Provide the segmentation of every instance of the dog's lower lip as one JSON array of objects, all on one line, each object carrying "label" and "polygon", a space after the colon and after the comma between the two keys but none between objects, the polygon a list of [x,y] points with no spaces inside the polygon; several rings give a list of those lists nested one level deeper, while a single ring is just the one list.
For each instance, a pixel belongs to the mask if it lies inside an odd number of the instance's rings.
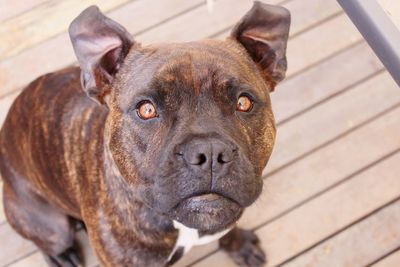
[{"label": "dog's lower lip", "polygon": [[189,199],[201,201],[212,201],[217,199],[221,197],[225,198],[239,205],[239,203],[233,199],[222,194],[210,191],[211,192],[208,192],[200,193],[188,196],[181,200],[174,208],[176,208],[180,203]]},{"label": "dog's lower lip", "polygon": [[232,224],[239,218],[244,208],[236,202],[227,197],[226,197],[221,194],[211,192],[207,192],[202,194],[193,195],[180,201],[178,205],[173,209],[172,213],[173,219],[178,221],[191,228],[214,232],[225,228],[228,224]]}]

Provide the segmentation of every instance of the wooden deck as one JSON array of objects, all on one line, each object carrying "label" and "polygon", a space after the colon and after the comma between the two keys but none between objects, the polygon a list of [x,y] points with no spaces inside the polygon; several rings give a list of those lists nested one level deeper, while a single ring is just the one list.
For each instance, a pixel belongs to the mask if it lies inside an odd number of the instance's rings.
[{"label": "wooden deck", "polygon": [[[264,173],[265,185],[261,198],[246,212],[239,225],[256,231],[268,256],[268,266],[374,266],[399,267],[400,261],[400,91],[335,0],[270,0],[265,2],[283,5],[292,11],[292,25],[288,51],[289,68],[287,78],[272,95],[273,106],[278,125],[278,135],[273,155]],[[66,30],[69,23],[84,7],[98,2],[101,9],[128,29],[142,43],[195,40],[201,38],[224,38],[235,23],[251,6],[251,0],[217,0],[210,15],[203,0],[84,0],[26,0],[22,1],[0,0],[0,125],[3,121],[9,107],[24,85],[39,75],[76,63]],[[0,266],[25,267],[45,266],[43,259],[33,244],[19,237],[6,222],[2,207],[0,207]],[[215,267],[235,266],[227,256],[217,249],[217,243],[194,248],[176,266]],[[86,266],[97,266],[96,258],[91,251],[85,233],[81,231],[77,235],[85,247]]]}]

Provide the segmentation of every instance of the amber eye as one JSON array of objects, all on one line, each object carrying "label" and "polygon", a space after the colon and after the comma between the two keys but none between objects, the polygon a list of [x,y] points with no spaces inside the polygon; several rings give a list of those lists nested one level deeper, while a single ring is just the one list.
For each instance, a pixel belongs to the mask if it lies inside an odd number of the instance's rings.
[{"label": "amber eye", "polygon": [[253,105],[253,102],[249,97],[245,95],[241,95],[238,99],[236,107],[237,112],[238,111],[244,112],[248,112],[252,109]]},{"label": "amber eye", "polygon": [[139,117],[145,120],[151,119],[155,117],[157,117],[157,112],[155,107],[151,102],[147,101],[142,101],[142,102],[138,104],[137,111]]}]

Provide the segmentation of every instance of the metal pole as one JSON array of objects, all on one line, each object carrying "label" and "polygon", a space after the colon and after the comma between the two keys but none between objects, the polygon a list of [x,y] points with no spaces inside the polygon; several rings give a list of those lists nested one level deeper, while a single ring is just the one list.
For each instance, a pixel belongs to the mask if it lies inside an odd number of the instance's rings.
[{"label": "metal pole", "polygon": [[400,31],[393,23],[377,2],[376,0],[337,0],[350,18],[384,65],[398,85],[400,86]]}]

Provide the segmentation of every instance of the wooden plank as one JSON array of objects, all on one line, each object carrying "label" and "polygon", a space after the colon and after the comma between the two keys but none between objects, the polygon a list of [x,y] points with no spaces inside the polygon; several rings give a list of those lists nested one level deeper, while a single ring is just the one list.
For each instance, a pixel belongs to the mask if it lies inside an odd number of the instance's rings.
[{"label": "wooden plank", "polygon": [[378,0],[379,5],[380,4],[382,8],[395,25],[400,31],[400,3],[396,1],[386,0]]},{"label": "wooden plank", "polygon": [[[219,30],[221,30],[231,26],[239,20],[252,5],[253,1],[249,0],[243,0],[239,1],[231,0],[219,0],[214,3],[213,12],[209,13],[206,5],[203,6],[189,13],[183,15],[173,20],[167,22],[161,25],[152,31],[146,32],[138,36],[138,40],[146,44],[162,42],[181,42],[197,40],[213,34]],[[269,3],[274,4],[278,3],[281,0],[270,0]]]},{"label": "wooden plank", "polygon": [[[380,64],[370,51],[366,44],[361,44],[353,48],[328,61],[324,62],[313,69],[284,83],[272,95],[275,113],[278,122],[283,118],[291,115],[300,110],[305,108],[310,104],[328,96],[342,89],[352,82],[352,78],[362,78],[362,75],[369,75],[379,69]],[[6,97],[1,100],[0,111],[0,125],[2,125],[7,111],[17,94],[17,93]],[[276,150],[271,161],[276,157],[274,156],[280,154],[279,150]],[[352,67],[358,70],[357,72],[350,72]],[[337,66],[330,72],[328,72],[331,66]],[[288,130],[280,131],[284,134],[289,132]],[[278,164],[285,164],[284,160]],[[279,133],[278,140],[281,137]],[[287,141],[287,138],[282,139]]]},{"label": "wooden plank", "polygon": [[[349,90],[320,106],[306,112],[299,118],[278,128],[274,151],[264,173],[272,172],[305,153],[335,137],[368,119],[378,113],[390,106],[400,101],[400,96],[397,85],[393,81],[387,73],[382,73],[375,78],[370,80],[351,90]],[[280,101],[286,101],[286,99],[280,99]]]},{"label": "wooden plank", "polygon": [[[77,241],[80,246],[83,250],[84,262],[86,267],[93,267],[99,264],[98,263],[97,259],[90,245],[88,240],[87,235],[84,231],[79,231],[77,234]],[[38,250],[32,254],[22,258],[22,259],[8,266],[11,267],[27,267],[25,266],[34,267],[42,267],[47,265],[42,255]]]},{"label": "wooden plank", "polygon": [[[319,23],[336,14],[342,10],[336,1],[329,0],[322,2],[317,0],[313,0],[293,1],[294,0],[285,2],[281,5],[290,10],[291,14],[291,21],[290,34],[291,36],[296,35],[305,30],[313,26],[315,26]],[[230,26],[220,32],[217,32],[214,37],[221,39],[226,38],[237,21],[236,19]],[[272,3],[269,1],[265,1],[263,2]]]},{"label": "wooden plank", "polygon": [[[371,99],[380,99],[378,98],[382,96],[382,99],[386,99],[382,103],[393,100],[397,99],[397,88],[391,87],[390,78],[381,78],[373,82],[366,87],[362,86],[355,92],[359,93],[353,93],[347,96],[347,102],[350,107],[353,105],[352,100],[359,94],[364,95],[365,97],[369,96],[370,100],[366,99],[359,102],[367,105],[359,107],[359,110],[363,111],[363,109],[370,109],[372,113],[377,112],[376,105],[371,104]],[[279,142],[283,145],[280,145],[277,142],[277,149],[281,146],[281,150],[292,150],[291,146],[293,146],[293,142],[286,141],[293,138],[289,137],[288,138],[284,138],[285,142]],[[329,118],[318,121],[313,118],[306,119],[301,123],[295,125],[300,125],[304,124],[303,128],[307,126],[306,121],[309,120],[319,124],[325,121],[334,120]],[[294,134],[298,132],[299,128],[293,130],[290,129],[286,130],[278,130],[283,133],[281,134],[288,133]],[[343,101],[340,97],[338,101],[328,105],[334,107],[338,105],[343,105]],[[324,106],[316,111],[310,111],[316,116],[321,113],[325,113],[323,110],[325,109]],[[376,92],[379,91],[377,98],[375,96],[373,92]],[[347,111],[345,107],[343,110],[345,116]],[[198,252],[197,255],[204,255],[204,251],[203,253]],[[387,94],[386,91],[391,92],[393,91],[393,96],[391,93]],[[387,74],[379,76],[382,77],[387,77]],[[342,115],[333,115],[336,117],[340,117]],[[377,108],[382,108],[386,105],[383,105]],[[348,125],[344,125],[345,127],[344,129],[347,129]],[[205,249],[205,253],[209,251],[209,249]],[[341,121],[342,120],[347,117],[341,117]],[[339,131],[342,131],[343,129],[339,127]],[[332,111],[336,111],[338,110],[333,108]],[[368,93],[370,90],[373,94]],[[299,139],[294,138],[293,140],[297,140]],[[380,85],[383,91],[381,91]],[[345,97],[348,94],[344,94]],[[353,111],[356,113],[359,111]],[[370,89],[365,89],[367,87]],[[200,249],[204,250],[203,248]],[[279,139],[279,133],[278,136]]]},{"label": "wooden plank", "polygon": [[[43,73],[53,71],[72,63],[75,59],[71,46],[64,44],[69,44],[68,36],[66,34],[58,36],[51,40],[29,50],[24,52],[13,58],[0,63],[0,81],[2,84],[0,91],[0,95],[4,95],[22,86]],[[354,30],[351,24],[347,25],[342,31],[335,35],[329,35],[328,40],[322,36],[323,41],[318,49],[318,54],[311,49],[303,51],[298,47],[309,47],[309,38],[319,38],[320,32],[331,32],[333,27],[339,26],[345,19],[340,20],[337,23],[337,19],[322,25],[320,31],[319,27],[311,31],[311,37],[307,31],[307,38],[300,38],[303,34],[296,38],[292,45],[289,44],[288,53],[288,58],[292,61],[297,61],[296,66],[292,68],[293,72],[306,67],[309,63],[314,63],[323,58],[347,45],[352,44],[356,37],[351,38],[352,33],[359,37],[358,33]],[[162,25],[144,33],[147,37],[153,40],[157,39],[160,34],[164,31]],[[193,34],[182,32],[179,27],[174,30],[178,36],[193,36]],[[196,34],[200,34],[198,38],[203,38],[207,37],[207,31],[197,31]],[[190,24],[189,22],[176,19],[171,21],[177,21],[185,25]],[[201,22],[201,17],[192,17],[191,20],[195,21],[200,20]],[[299,57],[303,60],[310,58],[312,61],[298,61]],[[143,35],[138,35],[137,40],[142,41]],[[172,37],[167,41],[176,41]],[[48,51],[57,51],[57,53],[48,53]],[[289,74],[292,64],[290,62],[289,67]],[[319,42],[315,42],[314,46],[318,46]],[[211,27],[215,31],[219,28]],[[198,11],[196,9],[189,14]],[[305,28],[310,24],[304,24]],[[155,16],[148,16],[154,18],[158,18]],[[291,46],[296,48],[290,50]],[[304,26],[297,29],[304,29]],[[338,45],[332,45],[333,43]]]},{"label": "wooden plank", "polygon": [[0,177],[0,224],[4,223],[6,219],[3,206],[3,183],[1,179],[1,175]]},{"label": "wooden plank", "polygon": [[[63,33],[20,53],[13,57],[0,62],[0,96],[5,95],[17,90],[42,74],[54,71],[74,63],[76,59],[67,33]],[[181,0],[153,0],[152,4],[160,8],[149,8],[148,2],[144,0],[137,0],[124,6],[122,9],[118,9],[107,14],[108,16],[124,25],[133,35],[155,26],[162,22],[188,10],[192,9],[202,3],[202,0],[183,1]]]},{"label": "wooden plank", "polygon": [[398,249],[398,250],[379,261],[372,265],[370,266],[373,267],[395,267],[400,266],[400,249]]},{"label": "wooden plank", "polygon": [[[400,127],[395,116],[389,116],[387,120],[381,118],[345,136],[333,143],[310,155],[275,174],[271,175],[264,183],[265,190],[257,202],[246,211],[239,223],[246,228],[253,228],[291,209],[298,203],[331,186],[353,172],[400,146],[400,141],[397,137],[400,133]],[[377,95],[385,91],[394,93],[389,97],[395,97],[400,103],[397,87],[388,74],[384,73],[361,85],[304,114],[296,120],[278,127],[277,143],[271,161],[272,161],[276,154],[285,153],[285,150],[294,151],[304,143],[309,145],[303,147],[305,152],[315,147],[313,141],[319,139],[319,135],[327,137],[337,128],[329,126],[330,122],[334,122],[341,132],[347,129],[346,122],[359,116],[359,112],[363,113],[367,109],[371,108],[376,110],[376,106],[387,103],[386,108],[390,106],[386,99],[378,102],[373,102]],[[207,246],[195,249],[183,258],[180,266],[185,266],[212,251],[217,247],[216,242],[207,248]],[[323,131],[317,130],[318,134],[301,135],[302,132],[307,132],[308,127],[312,129],[323,126],[327,129]],[[377,136],[386,136],[386,139],[370,142]],[[279,135],[290,137],[279,140]],[[283,162],[287,162],[284,157],[277,157]],[[354,100],[360,97],[364,99],[354,103]],[[343,124],[337,121],[344,120]],[[259,213],[262,207],[264,212]],[[351,161],[348,155],[352,155]],[[361,97],[365,94],[366,98]],[[269,164],[266,169],[270,168]],[[325,119],[321,119],[326,115]]]},{"label": "wooden plank", "polygon": [[[214,6],[214,11],[210,14],[207,10],[206,6],[202,7],[191,13],[188,13],[174,20],[172,20],[162,25],[153,31],[150,31],[139,36],[140,40],[145,43],[160,42],[174,42],[191,41],[214,35],[220,31],[226,29],[224,37],[230,32],[230,28],[234,26],[251,6],[253,1],[249,0],[236,1],[230,0],[218,0]],[[291,11],[292,15],[291,34],[296,34],[315,24],[319,21],[336,13],[341,10],[337,3],[332,0],[324,1],[323,5],[317,0],[305,0],[301,1],[291,1],[281,4]],[[263,0],[270,4],[279,4],[282,0]]]},{"label": "wooden plank", "polygon": [[0,129],[3,124],[9,109],[11,106],[15,98],[19,95],[20,91],[18,91],[14,93],[6,96],[0,99]]},{"label": "wooden plank", "polygon": [[362,38],[351,22],[344,13],[341,15],[330,20],[323,24],[315,30],[311,30],[295,37],[288,43],[287,54],[287,58],[289,59],[287,75],[288,77],[300,71],[304,66],[304,62],[308,62],[307,66],[315,63],[333,53],[359,41]]},{"label": "wooden plank", "polygon": [[33,7],[43,3],[47,0],[32,0],[16,1],[4,0],[0,0],[0,22],[4,21],[5,20],[27,11]]},{"label": "wooden plank", "polygon": [[[400,245],[400,200],[383,209],[343,232],[326,241],[287,264],[283,265],[288,267],[293,266],[323,266],[327,267],[346,266],[364,266],[374,259],[385,253],[391,249]],[[392,166],[399,165],[393,162]],[[388,265],[394,267],[399,265]],[[376,177],[380,177],[379,172]],[[383,182],[378,181],[378,185]],[[372,189],[376,185],[371,185]]]},{"label": "wooden plank", "polygon": [[271,98],[276,121],[280,123],[285,120],[306,109],[343,91],[356,82],[360,81],[384,68],[379,60],[371,50],[367,43],[363,42],[338,54],[334,57],[312,67],[305,72],[291,78],[284,80],[271,95]]},{"label": "wooden plank", "polygon": [[25,257],[21,257],[23,258],[17,262],[13,264],[9,265],[9,267],[28,267],[26,266],[33,267],[42,267],[47,266],[47,264],[43,257],[43,256],[40,252],[36,252],[33,254]]},{"label": "wooden plank", "polygon": [[[287,77],[297,73],[304,68],[304,62],[307,62],[306,66],[314,64],[333,53],[358,42],[363,39],[352,23],[345,14],[341,14],[323,23],[318,27],[296,36],[289,41],[287,50],[288,66]],[[216,38],[223,39],[231,32],[228,30],[216,36]],[[335,35],[331,33],[335,31]]]},{"label": "wooden plank", "polygon": [[2,245],[2,248],[0,252],[0,262],[2,265],[6,265],[27,254],[32,253],[36,249],[33,243],[24,239],[20,236],[7,224],[2,224],[0,227],[0,238],[3,242],[7,242],[7,245]]},{"label": "wooden plank", "polygon": [[[321,25],[318,30],[311,30],[297,37],[288,44],[288,53],[289,63],[288,76],[297,72],[305,66],[314,63],[332,53],[356,42],[361,40],[361,36],[346,16],[343,14]],[[196,10],[196,14],[186,14],[178,19],[169,21],[153,31],[144,33],[137,38],[145,43],[173,41],[176,42],[195,40],[211,34],[217,28],[226,28],[235,23],[243,14],[243,10],[247,10],[251,5],[250,1],[240,1],[232,5],[230,0],[221,0],[216,3],[215,10],[224,9],[228,8],[232,14],[225,16],[221,13],[215,12],[208,16],[206,8]],[[292,34],[304,29],[303,25],[312,25],[319,20],[310,20],[311,16],[303,13],[308,9],[303,8],[300,13],[301,4],[297,3],[294,7],[296,11],[295,19],[293,26]],[[336,3],[332,3],[327,0],[328,6],[327,13],[321,13],[331,15],[337,12],[338,8]],[[229,32],[229,30],[215,37],[217,38],[225,38]],[[201,17],[207,17],[206,21],[193,19],[198,16]],[[308,10],[314,14],[318,14],[314,10],[314,6]],[[318,11],[325,8],[324,6],[316,5]],[[295,21],[305,23],[300,26],[296,26]],[[335,34],[330,34],[335,30]]]},{"label": "wooden plank", "polygon": [[[262,246],[266,249],[268,256],[268,266],[277,266],[287,259],[299,253],[350,224],[400,196],[400,178],[398,180],[400,152],[393,156],[348,180],[344,183],[315,198],[277,220],[260,228],[256,232],[261,240]],[[323,256],[321,250],[327,247],[323,245],[317,247],[320,253],[313,252],[300,258],[288,266],[363,266],[365,261],[339,262],[343,257],[352,255],[358,259],[368,254],[361,250],[354,253],[354,248],[333,244],[328,247],[332,250],[332,254]],[[379,218],[380,228],[385,230],[377,230],[369,238],[367,245],[362,248],[376,251],[373,257],[400,244],[400,213],[398,211],[394,221],[389,221],[390,218]],[[233,266],[230,260],[227,261],[226,257],[221,258],[222,251],[193,266]],[[388,116],[400,115],[400,109],[398,109]],[[338,255],[333,252],[339,248],[342,254]],[[371,260],[370,256],[364,258],[367,262]],[[309,185],[303,183],[303,188]],[[396,205],[396,209],[400,208],[400,205]],[[317,261],[311,260],[318,257]]]},{"label": "wooden plank", "polygon": [[[67,33],[54,38],[20,54],[10,59],[0,63],[0,81],[3,85],[0,89],[0,96],[8,93],[19,88],[32,80],[41,74],[52,71],[73,63],[75,59]],[[159,0],[160,9],[150,9],[142,3],[144,1],[136,1],[127,5],[121,10],[109,13],[111,17],[119,22],[132,32],[142,31],[157,21],[165,19],[168,12],[176,14],[191,7],[189,3],[198,5],[200,1],[183,1],[179,0],[169,1],[163,1]],[[317,11],[321,11],[319,16],[313,16],[314,12],[314,7],[305,9],[300,13],[299,7],[292,4],[300,1],[292,1],[287,4],[287,8],[292,8],[297,15],[294,15],[293,27],[291,33],[296,34],[319,21],[326,14],[327,16],[337,12],[337,5],[334,0],[326,1],[326,8],[320,8],[321,5],[313,3],[318,0],[305,0],[303,4],[315,5]],[[204,27],[204,23],[208,23],[207,8],[203,6],[187,13],[187,15],[178,17],[165,24],[190,25],[196,25],[200,29],[196,31],[199,39],[207,37],[210,32],[214,33],[220,31],[226,25],[231,25],[228,23],[222,23],[208,27]],[[195,37],[193,32],[190,28],[185,31],[180,27],[170,26],[175,28],[165,28],[163,24],[136,37],[141,43],[145,37],[152,42],[164,35],[165,39],[162,41],[174,41],[173,37],[169,35],[172,31],[174,35],[189,39]],[[239,18],[245,13],[251,4],[250,0],[241,2],[238,7],[243,6],[247,8],[235,13],[225,12],[215,10],[213,14],[226,14],[222,17],[230,17],[226,20],[231,22],[231,24],[236,23]],[[220,10],[228,10],[232,3],[226,0],[219,5]],[[57,51],[56,55],[48,52],[48,51]],[[158,10],[169,11],[160,14]],[[137,20],[132,19],[136,14]],[[39,69],[38,62],[41,62]],[[306,61],[303,65],[307,65]]]},{"label": "wooden plank", "polygon": [[[271,96],[277,122],[279,122],[334,94],[352,84],[355,80],[359,80],[374,73],[382,68],[381,64],[372,52],[366,43],[362,43],[339,54],[335,57],[313,67],[310,70],[292,78],[284,81]],[[19,91],[10,95],[3,97],[0,101],[0,125],[2,125],[8,110]],[[357,71],[350,72],[356,68]]]},{"label": "wooden plank", "polygon": [[49,0],[43,4],[39,5],[24,13],[3,22],[0,26],[0,42],[3,44],[0,47],[0,60],[13,56],[26,49],[66,30],[69,24],[82,10],[91,5],[98,5],[104,13],[127,3],[130,0],[71,0],[67,1]]},{"label": "wooden plank", "polygon": [[290,1],[282,5],[291,11],[291,25],[290,34],[291,36],[296,35],[300,32],[304,31],[310,27],[315,26],[326,20],[326,19],[335,15],[342,11],[342,10],[338,3],[334,0],[330,0],[322,2],[318,0],[304,0],[300,1]]}]

